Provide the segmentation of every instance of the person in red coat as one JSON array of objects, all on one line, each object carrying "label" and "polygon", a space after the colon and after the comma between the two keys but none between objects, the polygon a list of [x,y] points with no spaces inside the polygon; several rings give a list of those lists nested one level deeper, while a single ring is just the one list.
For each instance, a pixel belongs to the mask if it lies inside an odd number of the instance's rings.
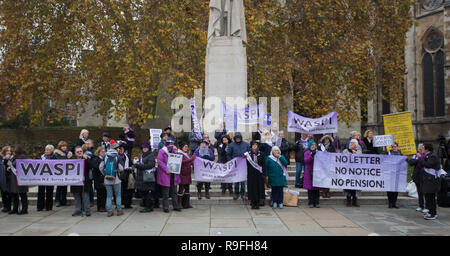
[{"label": "person in red coat", "polygon": [[182,164],[180,174],[181,183],[179,184],[178,197],[178,202],[179,208],[192,208],[192,205],[190,203],[190,184],[192,183],[192,179],[191,175],[193,166],[193,162],[197,156],[190,156],[188,152],[189,152],[189,145],[181,141],[179,144],[180,151],[179,149],[178,153],[183,155]]}]

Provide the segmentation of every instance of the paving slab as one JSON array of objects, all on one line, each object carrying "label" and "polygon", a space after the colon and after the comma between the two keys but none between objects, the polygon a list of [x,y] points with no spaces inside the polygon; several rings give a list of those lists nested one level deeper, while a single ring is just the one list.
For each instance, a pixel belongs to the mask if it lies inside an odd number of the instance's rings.
[{"label": "paving slab", "polygon": [[195,233],[193,234],[200,233],[208,233],[209,235],[209,227],[210,227],[209,223],[205,224],[198,224],[185,223],[181,224],[166,224],[163,229],[161,233],[162,234],[176,233],[179,234],[188,234]]},{"label": "paving slab", "polygon": [[117,227],[119,224],[99,223],[100,224],[88,223],[78,223],[74,225],[68,230],[67,229],[67,233],[74,233],[101,234],[108,234],[108,235],[114,231]]},{"label": "paving slab", "polygon": [[251,217],[249,212],[246,206],[242,205],[215,205],[211,206],[211,218],[249,218]]},{"label": "paving slab", "polygon": [[180,224],[184,223],[201,224],[209,224],[211,219],[208,217],[186,217],[182,216],[184,217],[170,217],[167,222],[169,224]]},{"label": "paving slab", "polygon": [[259,235],[258,230],[257,232],[256,228],[211,228],[210,231],[210,235],[213,236],[255,236]]},{"label": "paving slab", "polygon": [[72,224],[50,224],[46,223],[48,224],[33,224],[23,229],[18,232],[14,233],[14,236],[56,236],[62,234],[72,226]]},{"label": "paving slab", "polygon": [[120,231],[116,230],[109,235],[114,236],[159,236],[160,234],[160,232],[149,232],[151,231],[140,232],[136,231],[134,232]]},{"label": "paving slab", "polygon": [[364,229],[359,227],[355,228],[349,228],[345,227],[347,228],[326,228],[324,229],[332,235],[339,236],[366,236],[370,234],[371,233]]},{"label": "paving slab", "polygon": [[0,223],[0,229],[2,233],[7,233],[12,234],[17,232],[32,224],[32,222],[19,222],[9,221],[1,220]]},{"label": "paving slab", "polygon": [[231,218],[233,219],[227,218],[212,218],[211,221],[211,228],[254,228],[254,224],[252,220],[253,219],[247,218]]}]

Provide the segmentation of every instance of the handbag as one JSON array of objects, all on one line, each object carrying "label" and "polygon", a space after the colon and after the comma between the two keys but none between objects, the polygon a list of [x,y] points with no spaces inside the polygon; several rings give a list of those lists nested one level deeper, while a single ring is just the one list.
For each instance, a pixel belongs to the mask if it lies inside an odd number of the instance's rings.
[{"label": "handbag", "polygon": [[127,189],[135,189],[135,179],[133,173],[130,173],[128,179]]},{"label": "handbag", "polygon": [[155,182],[156,181],[155,174],[156,167],[153,168],[148,170],[146,170],[144,171],[143,176],[143,181],[144,183],[148,183]]}]

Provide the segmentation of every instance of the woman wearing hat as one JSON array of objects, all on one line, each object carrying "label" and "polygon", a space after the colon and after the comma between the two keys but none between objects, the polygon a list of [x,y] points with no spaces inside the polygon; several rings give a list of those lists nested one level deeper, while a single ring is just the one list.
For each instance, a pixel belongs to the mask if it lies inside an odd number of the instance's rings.
[{"label": "woman wearing hat", "polygon": [[[153,153],[152,154],[150,143],[146,142],[141,145],[142,152],[142,156],[138,161],[134,163],[134,168],[135,166],[137,172],[136,177],[136,188],[142,195],[143,200],[144,204],[144,209],[139,212],[144,213],[153,211],[154,206],[152,198],[155,190],[156,183],[156,179],[154,178],[153,181],[144,181],[144,172],[148,171],[154,172],[155,163],[155,159]],[[153,172],[153,176],[155,178],[154,173]]]},{"label": "woman wearing hat", "polygon": [[246,158],[247,162],[247,168],[248,172],[247,176],[248,188],[248,198],[251,202],[252,209],[259,209],[260,200],[261,196],[265,192],[264,187],[264,178],[265,180],[263,169],[264,155],[258,150],[258,142],[252,141],[250,144],[252,149],[244,154]]},{"label": "woman wearing hat", "polygon": [[119,139],[125,141],[126,143],[125,153],[127,154],[129,158],[131,158],[132,150],[134,146],[135,140],[135,133],[133,129],[131,127],[129,123],[126,123],[124,127],[119,136]]},{"label": "woman wearing hat", "polygon": [[159,149],[157,160],[158,164],[157,173],[157,184],[161,185],[161,190],[163,198],[163,204],[164,212],[169,213],[169,193],[171,195],[174,211],[182,211],[178,206],[177,194],[176,187],[181,183],[180,175],[171,173],[167,166],[169,155],[169,153],[176,153],[176,148],[174,145],[175,141],[169,138],[166,142],[164,147],[160,151]]},{"label": "woman wearing hat", "polygon": [[109,134],[110,133],[104,132],[103,132],[102,136],[102,140],[101,145],[106,151],[109,150],[110,146],[109,140],[110,142],[111,138]]},{"label": "woman wearing hat", "polygon": [[192,179],[191,175],[193,166],[193,162],[197,156],[190,156],[188,152],[189,148],[188,144],[184,143],[185,142],[180,142],[179,146],[181,150],[177,150],[179,154],[183,155],[181,170],[180,175],[181,182],[179,185],[178,196],[178,200],[179,208],[192,208],[192,205],[190,203],[190,184],[192,183]]},{"label": "woman wearing hat", "polygon": [[[194,156],[211,161],[215,161],[215,156],[213,151],[209,146],[209,141],[204,139],[201,142],[199,147],[195,150],[194,155]],[[205,188],[205,198],[210,199],[209,191],[210,189],[210,182],[199,182],[198,180],[197,185],[198,198],[199,200],[203,197],[201,197],[201,192],[204,184]],[[202,147],[206,147],[206,153],[200,150],[204,148]]]}]

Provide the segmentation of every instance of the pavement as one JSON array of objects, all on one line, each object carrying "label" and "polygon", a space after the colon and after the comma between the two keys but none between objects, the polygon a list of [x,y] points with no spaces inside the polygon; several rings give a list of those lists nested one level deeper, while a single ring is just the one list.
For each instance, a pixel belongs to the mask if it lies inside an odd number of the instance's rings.
[{"label": "pavement", "polygon": [[196,205],[191,209],[187,209],[177,212],[164,213],[160,208],[150,213],[139,213],[140,207],[136,206],[132,209],[126,209],[123,216],[106,217],[106,213],[97,213],[96,208],[92,208],[92,217],[72,217],[74,206],[59,207],[50,212],[45,211],[37,212],[35,207],[30,208],[28,215],[9,215],[4,213],[0,213],[0,235],[7,236],[65,236],[69,235],[94,236],[350,236],[366,236],[370,235],[391,236],[450,236],[450,208],[438,208],[438,219],[430,221],[424,220],[422,214],[415,211],[415,205],[402,205],[400,209],[389,209],[385,206],[377,205],[364,205],[358,208],[339,205],[328,205],[321,208],[307,208],[303,205],[281,209],[273,209],[267,206],[263,207],[259,210],[253,210],[247,205]]}]

